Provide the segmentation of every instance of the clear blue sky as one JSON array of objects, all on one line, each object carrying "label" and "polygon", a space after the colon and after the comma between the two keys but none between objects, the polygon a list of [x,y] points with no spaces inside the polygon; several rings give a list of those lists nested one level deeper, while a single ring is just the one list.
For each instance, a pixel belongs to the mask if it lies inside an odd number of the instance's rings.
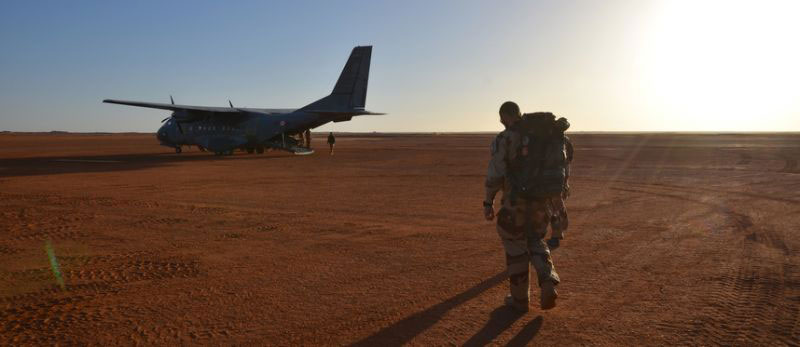
[{"label": "clear blue sky", "polygon": [[367,109],[391,114],[328,125],[318,131],[491,131],[500,129],[496,111],[502,101],[517,100],[525,111],[548,110],[570,118],[574,130],[665,130],[800,131],[800,77],[796,2],[698,1],[295,1],[265,2],[231,1],[11,1],[0,6],[0,130],[27,131],[154,131],[168,112],[100,103],[105,98],[166,102],[171,93],[182,104],[226,105],[228,98],[241,107],[299,107],[329,93],[353,45],[374,44]]}]

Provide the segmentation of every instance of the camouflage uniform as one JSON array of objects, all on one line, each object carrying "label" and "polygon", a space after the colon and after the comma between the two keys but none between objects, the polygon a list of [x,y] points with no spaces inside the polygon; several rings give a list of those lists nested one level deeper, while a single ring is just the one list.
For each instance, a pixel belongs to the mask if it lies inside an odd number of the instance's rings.
[{"label": "camouflage uniform", "polygon": [[497,214],[497,230],[505,250],[507,268],[510,284],[510,292],[516,307],[527,309],[530,300],[529,263],[533,266],[537,274],[539,287],[547,280],[555,285],[559,283],[559,277],[554,268],[549,248],[543,239],[553,216],[557,214],[559,206],[563,206],[562,196],[556,196],[531,200],[517,199],[511,202],[510,193],[510,185],[505,178],[508,164],[517,154],[516,148],[519,148],[519,135],[506,129],[498,135],[491,146],[491,155],[486,182],[486,201],[491,203],[499,190],[503,191],[501,207]]}]

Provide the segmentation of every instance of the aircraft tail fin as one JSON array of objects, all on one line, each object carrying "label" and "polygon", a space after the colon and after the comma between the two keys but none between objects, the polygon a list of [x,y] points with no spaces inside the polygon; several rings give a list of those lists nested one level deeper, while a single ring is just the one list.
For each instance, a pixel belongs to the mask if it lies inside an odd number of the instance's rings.
[{"label": "aircraft tail fin", "polygon": [[363,109],[365,105],[370,64],[371,58],[372,46],[360,46],[354,48],[345,66],[342,71],[338,80],[331,94],[334,95],[348,95],[350,100],[349,108],[359,108]]},{"label": "aircraft tail fin", "polygon": [[300,109],[303,110],[315,110],[338,111],[363,110],[365,106],[370,65],[371,58],[372,46],[357,46],[352,51],[339,77],[331,94]]}]

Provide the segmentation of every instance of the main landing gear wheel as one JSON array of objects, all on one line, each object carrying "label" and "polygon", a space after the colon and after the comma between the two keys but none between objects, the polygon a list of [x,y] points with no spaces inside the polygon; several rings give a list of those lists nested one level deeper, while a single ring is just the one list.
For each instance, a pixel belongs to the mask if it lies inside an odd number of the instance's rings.
[{"label": "main landing gear wheel", "polygon": [[175,150],[175,152],[179,154],[182,153],[182,148],[180,147],[176,147]]}]

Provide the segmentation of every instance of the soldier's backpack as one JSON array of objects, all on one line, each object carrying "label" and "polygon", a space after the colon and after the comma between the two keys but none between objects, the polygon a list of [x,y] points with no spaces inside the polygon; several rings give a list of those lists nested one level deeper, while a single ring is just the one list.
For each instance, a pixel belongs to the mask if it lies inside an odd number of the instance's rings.
[{"label": "soldier's backpack", "polygon": [[569,128],[569,124],[565,118],[556,119],[552,113],[546,112],[538,112],[523,115],[521,120],[517,121],[510,129],[519,134],[520,142],[516,149],[516,156],[509,164],[507,175],[511,188],[511,198],[531,199],[560,195],[564,189],[568,162],[566,138],[564,132]]}]

